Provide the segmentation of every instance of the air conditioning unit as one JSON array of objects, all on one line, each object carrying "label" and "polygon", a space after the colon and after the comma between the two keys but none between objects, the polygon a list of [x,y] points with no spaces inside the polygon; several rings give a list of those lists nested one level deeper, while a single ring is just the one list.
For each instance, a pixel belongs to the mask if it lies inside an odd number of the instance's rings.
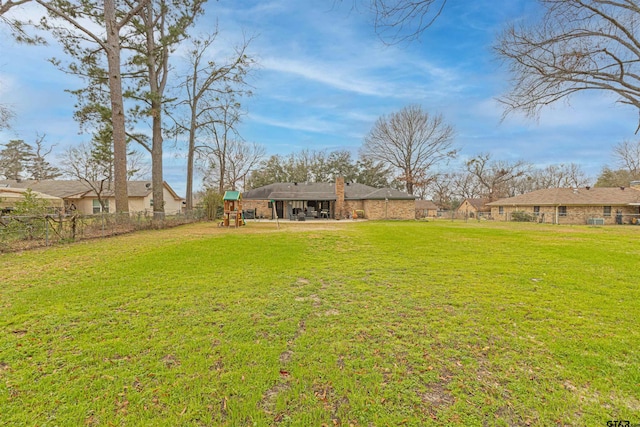
[{"label": "air conditioning unit", "polygon": [[587,222],[588,225],[604,225],[605,221],[604,218],[589,218]]}]

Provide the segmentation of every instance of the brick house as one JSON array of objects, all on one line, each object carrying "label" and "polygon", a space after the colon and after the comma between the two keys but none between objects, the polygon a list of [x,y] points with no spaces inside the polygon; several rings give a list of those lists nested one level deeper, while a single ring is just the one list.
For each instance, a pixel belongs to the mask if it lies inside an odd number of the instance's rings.
[{"label": "brick house", "polygon": [[634,182],[631,187],[602,187],[562,188],[542,189],[525,194],[488,203],[491,209],[491,215],[495,220],[508,221],[512,220],[514,212],[523,212],[532,216],[540,223],[569,224],[636,224],[640,216],[640,182]]},{"label": "brick house", "polygon": [[437,205],[433,201],[429,200],[416,200],[416,218],[433,218],[437,217],[439,209]]},{"label": "brick house", "polygon": [[278,218],[293,219],[301,217],[323,219],[341,219],[352,218],[356,214],[368,219],[415,219],[415,197],[401,191],[389,188],[379,189],[362,184],[345,182],[343,178],[337,178],[335,183],[275,183],[248,191],[243,194],[243,210],[252,212],[256,217],[274,219],[274,210]]},{"label": "brick house", "polygon": [[456,210],[456,216],[460,218],[474,218],[489,217],[491,214],[491,208],[486,204],[492,201],[488,198],[466,198]]}]

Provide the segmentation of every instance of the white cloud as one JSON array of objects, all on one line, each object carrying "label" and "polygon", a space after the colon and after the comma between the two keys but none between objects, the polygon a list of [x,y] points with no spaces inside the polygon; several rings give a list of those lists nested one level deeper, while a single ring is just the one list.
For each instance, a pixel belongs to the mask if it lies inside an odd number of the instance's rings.
[{"label": "white cloud", "polygon": [[332,121],[326,121],[313,117],[297,117],[290,120],[277,119],[256,114],[250,114],[249,118],[251,121],[269,126],[283,128],[285,129],[320,133],[331,132],[335,131],[336,123]]}]

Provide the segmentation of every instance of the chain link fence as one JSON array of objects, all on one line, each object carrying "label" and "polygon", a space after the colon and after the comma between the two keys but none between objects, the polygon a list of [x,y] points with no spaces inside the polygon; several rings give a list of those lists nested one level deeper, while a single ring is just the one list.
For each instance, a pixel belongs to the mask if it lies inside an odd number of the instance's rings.
[{"label": "chain link fence", "polygon": [[204,219],[204,212],[199,210],[186,213],[179,213],[143,212],[128,214],[110,214],[106,213],[90,215],[76,214],[52,214],[32,216],[22,215],[6,215],[0,216],[0,252],[11,252],[72,242],[86,239],[101,238],[142,230],[168,228],[198,221]]}]

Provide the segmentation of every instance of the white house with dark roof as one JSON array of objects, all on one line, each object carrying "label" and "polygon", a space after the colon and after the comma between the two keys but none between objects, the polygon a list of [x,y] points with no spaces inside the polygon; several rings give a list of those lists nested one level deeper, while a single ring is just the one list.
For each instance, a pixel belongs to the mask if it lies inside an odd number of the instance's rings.
[{"label": "white house with dark roof", "polygon": [[[93,183],[93,187],[80,180],[23,180],[19,181],[13,180],[0,180],[0,187],[6,188],[28,189],[63,199],[65,210],[70,211],[74,210],[83,214],[92,214],[101,213],[103,209],[98,199],[98,194],[94,188],[100,188],[98,183]],[[154,209],[151,181],[128,181],[129,213],[137,213],[141,212],[152,213]],[[164,182],[163,188],[164,206],[165,213],[170,215],[182,212],[184,199],[177,195],[168,183]],[[115,207],[115,200],[113,188],[104,183],[103,189],[99,190],[101,197],[105,202],[104,212],[112,211]]]},{"label": "white house with dark roof", "polygon": [[274,218],[274,212],[279,218],[292,219],[300,218],[335,219],[343,219],[363,216],[368,219],[415,219],[415,197],[404,192],[390,188],[376,188],[357,183],[345,182],[343,178],[337,178],[335,183],[275,183],[248,191],[243,194],[243,210],[249,211],[257,217]]},{"label": "white house with dark roof", "polygon": [[637,224],[640,217],[640,182],[633,182],[630,187],[600,187],[558,188],[544,189],[509,198],[501,199],[487,204],[491,207],[491,215],[494,220],[512,221],[514,212],[524,212],[533,216],[538,222],[560,224]]}]

